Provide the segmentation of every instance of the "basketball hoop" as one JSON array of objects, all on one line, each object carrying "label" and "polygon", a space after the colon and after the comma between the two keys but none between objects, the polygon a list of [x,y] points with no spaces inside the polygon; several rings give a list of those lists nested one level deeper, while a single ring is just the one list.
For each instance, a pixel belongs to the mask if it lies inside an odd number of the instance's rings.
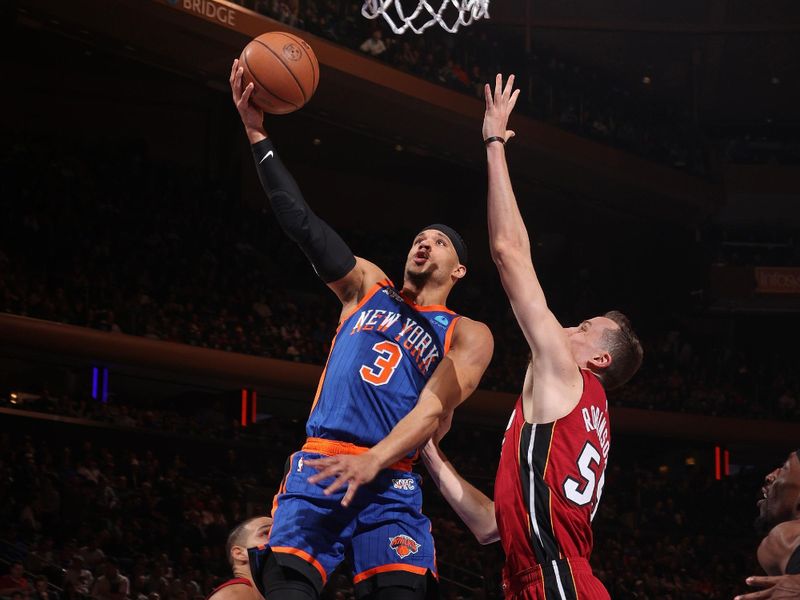
[{"label": "basketball hoop", "polygon": [[[456,33],[461,25],[468,26],[475,20],[488,17],[489,0],[430,0],[421,0],[411,14],[406,15],[401,3],[404,0],[365,0],[362,9],[362,15],[369,19],[374,19],[382,15],[395,34],[403,34],[409,29],[416,34],[420,34],[433,25],[438,23],[444,30],[450,33]],[[437,8],[433,5],[440,1],[441,5]]]}]

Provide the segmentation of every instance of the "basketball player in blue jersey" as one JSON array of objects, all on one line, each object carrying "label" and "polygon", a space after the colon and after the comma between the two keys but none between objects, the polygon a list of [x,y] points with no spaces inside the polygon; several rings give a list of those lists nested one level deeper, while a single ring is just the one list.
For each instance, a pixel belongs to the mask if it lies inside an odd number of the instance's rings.
[{"label": "basketball player in blue jersey", "polygon": [[466,274],[467,248],[460,236],[447,225],[429,225],[415,236],[406,260],[403,286],[397,290],[381,269],[365,259],[355,257],[342,238],[310,210],[263,127],[263,113],[249,102],[253,86],[242,87],[242,70],[234,60],[230,78],[232,94],[253,150],[258,173],[276,218],[285,233],[301,247],[320,277],[343,303],[341,317],[307,422],[307,442],[288,461],[286,475],[273,504],[273,527],[267,544],[250,550],[254,579],[267,600],[316,600],[331,573],[346,556],[354,567],[356,596],[384,600],[417,600],[423,597],[436,576],[435,555],[429,520],[421,513],[420,477],[410,469],[418,449],[441,427],[447,427],[453,410],[474,391],[493,353],[493,339],[486,325],[457,315],[445,306],[450,290]]}]

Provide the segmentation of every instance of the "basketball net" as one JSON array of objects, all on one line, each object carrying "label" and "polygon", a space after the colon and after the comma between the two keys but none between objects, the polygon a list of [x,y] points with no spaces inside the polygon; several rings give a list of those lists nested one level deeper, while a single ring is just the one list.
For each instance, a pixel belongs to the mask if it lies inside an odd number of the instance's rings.
[{"label": "basketball net", "polygon": [[[416,34],[420,34],[433,25],[438,24],[446,31],[450,33],[456,33],[461,25],[468,26],[475,20],[488,17],[489,0],[425,0],[419,0],[418,6],[407,16],[402,6],[402,0],[365,0],[362,9],[362,15],[369,19],[374,19],[382,15],[395,34],[403,34],[409,29]],[[440,1],[441,5],[437,9],[435,5]]]}]

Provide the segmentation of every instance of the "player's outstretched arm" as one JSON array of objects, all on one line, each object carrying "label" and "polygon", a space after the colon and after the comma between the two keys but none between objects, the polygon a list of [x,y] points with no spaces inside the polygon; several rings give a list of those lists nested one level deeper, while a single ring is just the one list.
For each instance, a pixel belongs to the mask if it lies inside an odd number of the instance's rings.
[{"label": "player's outstretched arm", "polygon": [[386,277],[378,267],[368,261],[356,257],[339,235],[324,221],[315,214],[305,201],[297,183],[281,161],[263,126],[263,112],[249,101],[253,90],[253,84],[242,87],[243,70],[236,59],[233,64],[230,77],[232,96],[251,144],[259,178],[269,199],[272,210],[279,224],[288,237],[300,246],[321,279],[335,292],[343,304],[346,313],[374,283]]},{"label": "player's outstretched arm", "polygon": [[444,497],[481,544],[489,544],[500,540],[495,513],[494,502],[479,490],[463,479],[435,442],[431,438],[422,450],[423,461],[431,477]]},{"label": "player's outstretched arm", "polygon": [[358,487],[372,480],[380,470],[388,467],[424,444],[438,429],[442,421],[448,419],[453,410],[473,393],[491,359],[493,351],[493,339],[487,325],[462,317],[455,326],[451,348],[439,364],[422,391],[415,407],[401,420],[384,439],[368,451],[359,455],[340,455],[306,461],[305,464],[315,467],[320,471],[307,480],[311,483],[317,483],[331,477],[336,479],[326,488],[325,493],[329,494],[347,484],[348,489],[342,501],[343,506],[349,505]]},{"label": "player's outstretched arm", "polygon": [[[518,322],[528,342],[534,357],[533,366],[536,380],[548,389],[581,386],[581,377],[571,353],[562,327],[549,308],[533,264],[529,236],[513,191],[505,155],[505,145],[496,140],[487,144],[488,182],[487,210],[491,255],[498,269],[502,283]],[[498,73],[493,90],[487,83],[485,90],[486,110],[483,125],[484,141],[495,136],[509,141],[515,134],[506,128],[517,99],[519,90],[513,90],[514,76],[510,75],[504,87],[501,77]],[[565,415],[562,394],[554,393],[552,398],[537,398],[537,411],[542,411],[540,416],[550,420]]]}]

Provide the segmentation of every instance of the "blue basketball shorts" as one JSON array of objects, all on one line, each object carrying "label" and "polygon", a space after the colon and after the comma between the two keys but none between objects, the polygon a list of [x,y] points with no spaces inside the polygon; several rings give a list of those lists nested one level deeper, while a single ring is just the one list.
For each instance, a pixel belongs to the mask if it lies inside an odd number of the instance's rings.
[{"label": "blue basketball shorts", "polygon": [[373,481],[359,488],[350,506],[345,508],[340,503],[346,490],[346,486],[326,497],[323,491],[334,479],[325,480],[317,484],[308,484],[307,479],[318,472],[304,462],[311,458],[321,458],[324,454],[301,451],[291,455],[285,478],[273,503],[273,524],[267,545],[280,565],[298,570],[305,575],[321,590],[330,575],[346,557],[354,567],[354,583],[357,587],[378,575],[406,573],[425,577],[429,571],[436,578],[435,551],[430,522],[421,512],[422,504],[421,478],[417,473],[392,469],[383,469]]}]

